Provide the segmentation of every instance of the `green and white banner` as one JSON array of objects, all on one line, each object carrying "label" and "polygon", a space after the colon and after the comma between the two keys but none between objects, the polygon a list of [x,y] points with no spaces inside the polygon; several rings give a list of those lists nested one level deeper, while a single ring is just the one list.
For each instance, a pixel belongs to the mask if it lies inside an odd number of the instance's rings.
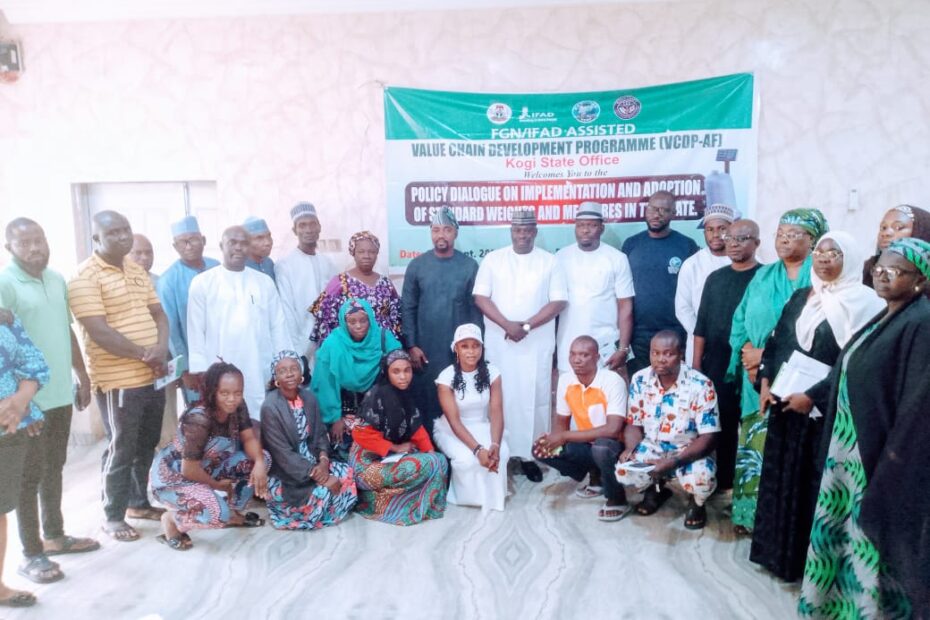
[{"label": "green and white banner", "polygon": [[645,202],[654,191],[669,190],[677,196],[677,212],[673,228],[701,240],[697,227],[706,204],[731,203],[747,218],[755,213],[757,150],[753,74],[737,74],[691,82],[603,92],[545,94],[487,94],[446,92],[390,87],[385,90],[386,164],[390,267],[403,268],[414,256],[431,248],[429,225],[433,212],[445,204],[453,208],[461,225],[457,248],[478,259],[495,249],[510,244],[509,227],[514,208],[534,207],[539,224],[538,245],[552,252],[574,242],[573,223],[578,204],[589,200],[603,204],[607,225],[604,241],[619,248],[624,239],[644,229]]}]

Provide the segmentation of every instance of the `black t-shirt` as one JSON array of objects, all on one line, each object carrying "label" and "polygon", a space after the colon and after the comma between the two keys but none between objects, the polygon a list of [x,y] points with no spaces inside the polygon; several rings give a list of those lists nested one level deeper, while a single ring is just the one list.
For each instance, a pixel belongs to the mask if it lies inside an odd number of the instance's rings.
[{"label": "black t-shirt", "polygon": [[633,306],[634,314],[634,333],[651,335],[663,329],[682,329],[675,314],[675,297],[679,270],[686,259],[699,250],[694,240],[676,231],[663,238],[649,237],[648,230],[626,239],[621,250],[626,254],[630,264],[634,284],[635,294]]},{"label": "black t-shirt", "polygon": [[745,291],[756,272],[763,265],[757,265],[749,270],[737,271],[728,265],[712,272],[705,282],[695,328],[694,335],[705,338],[704,352],[701,361],[702,372],[718,385],[723,382],[731,356],[731,348],[729,342],[734,312],[742,300]]}]

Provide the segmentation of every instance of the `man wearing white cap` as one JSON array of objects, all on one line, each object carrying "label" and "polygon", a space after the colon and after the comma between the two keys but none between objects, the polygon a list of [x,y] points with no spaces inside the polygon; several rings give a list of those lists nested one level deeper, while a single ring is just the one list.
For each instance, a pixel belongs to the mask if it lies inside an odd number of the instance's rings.
[{"label": "man wearing white cap", "polygon": [[292,231],[296,236],[298,244],[294,250],[275,264],[274,269],[277,283],[293,349],[310,360],[313,357],[309,337],[314,325],[314,317],[308,310],[326,285],[337,274],[331,260],[326,256],[318,253],[317,248],[321,227],[314,205],[308,202],[300,202],[291,209]]},{"label": "man wearing white cap", "polygon": [[633,326],[633,307],[634,287],[628,259],[621,251],[600,242],[604,229],[601,204],[592,202],[581,203],[575,218],[575,237],[577,243],[559,250],[556,257],[565,277],[568,290],[568,305],[559,317],[557,356],[559,373],[570,371],[569,352],[572,342],[580,335],[591,336],[598,344],[600,365],[616,370],[624,370],[629,349]]},{"label": "man wearing white cap", "polygon": [[729,265],[731,261],[727,255],[725,237],[730,225],[739,218],[732,205],[714,204],[707,207],[699,227],[703,228],[704,236],[707,247],[690,256],[683,262],[678,277],[675,300],[676,317],[687,332],[686,360],[691,362],[693,354],[693,335],[705,282],[710,273],[722,267]]},{"label": "man wearing white cap", "polygon": [[555,348],[555,332],[553,319],[566,307],[568,295],[563,275],[553,255],[534,246],[537,230],[535,210],[527,209],[514,211],[511,229],[512,246],[493,251],[484,258],[478,271],[473,292],[476,304],[486,318],[486,348],[488,357],[501,369],[504,404],[504,417],[512,456],[522,459],[522,471],[532,482],[542,481],[541,469],[533,462],[532,446],[536,437],[548,431],[551,409],[552,356]]},{"label": "man wearing white cap", "polygon": [[191,283],[188,308],[187,325],[191,373],[202,373],[219,359],[237,366],[243,372],[244,384],[243,394],[250,416],[255,420],[259,419],[261,405],[265,396],[265,388],[271,378],[270,361],[277,352],[288,349],[290,345],[279,295],[272,280],[245,266],[249,235],[242,226],[233,226],[224,231],[220,246],[223,253],[223,265],[196,276]]},{"label": "man wearing white cap", "polygon": [[[193,216],[188,216],[170,225],[173,238],[173,246],[180,257],[161,276],[157,283],[157,293],[168,320],[170,333],[169,348],[172,358],[182,355],[189,361],[187,338],[187,313],[188,297],[191,281],[197,275],[220,264],[216,259],[202,256],[207,239],[201,233],[197,219]],[[189,404],[198,397],[193,378],[186,371],[182,377],[184,400]]]},{"label": "man wearing white cap", "polygon": [[249,236],[249,246],[247,254],[246,266],[265,274],[275,281],[275,266],[270,254],[273,247],[273,241],[271,233],[264,219],[249,215],[242,224]]}]

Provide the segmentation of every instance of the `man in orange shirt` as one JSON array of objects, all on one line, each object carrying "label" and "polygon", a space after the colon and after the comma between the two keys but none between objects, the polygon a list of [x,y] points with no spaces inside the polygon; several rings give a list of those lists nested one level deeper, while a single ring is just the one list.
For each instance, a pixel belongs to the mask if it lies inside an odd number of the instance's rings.
[{"label": "man in orange shirt", "polygon": [[[624,428],[626,415],[627,391],[624,381],[617,373],[599,366],[599,344],[594,338],[584,335],[576,338],[569,348],[569,363],[572,370],[560,376],[557,391],[556,413],[552,425],[552,432],[542,435],[534,444],[534,454],[544,463],[579,482],[590,474],[589,485],[577,487],[576,495],[583,498],[594,498],[603,494],[606,501],[598,512],[598,519],[605,521],[618,521],[630,512],[623,487],[617,482],[614,471],[618,457],[624,448],[620,440]],[[574,430],[569,427],[573,420]]]}]

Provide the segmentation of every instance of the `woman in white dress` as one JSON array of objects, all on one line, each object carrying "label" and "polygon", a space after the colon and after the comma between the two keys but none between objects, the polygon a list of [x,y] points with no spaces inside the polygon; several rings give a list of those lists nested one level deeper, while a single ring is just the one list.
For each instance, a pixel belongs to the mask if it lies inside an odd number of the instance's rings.
[{"label": "woman in white dress", "polygon": [[452,479],[447,501],[459,505],[479,506],[484,510],[503,510],[508,487],[506,465],[509,458],[509,449],[503,439],[504,425],[500,373],[498,369],[485,361],[481,331],[476,324],[463,324],[456,329],[452,345],[456,361],[441,372],[436,380],[439,401],[444,415],[435,422],[434,440],[452,463]]}]

